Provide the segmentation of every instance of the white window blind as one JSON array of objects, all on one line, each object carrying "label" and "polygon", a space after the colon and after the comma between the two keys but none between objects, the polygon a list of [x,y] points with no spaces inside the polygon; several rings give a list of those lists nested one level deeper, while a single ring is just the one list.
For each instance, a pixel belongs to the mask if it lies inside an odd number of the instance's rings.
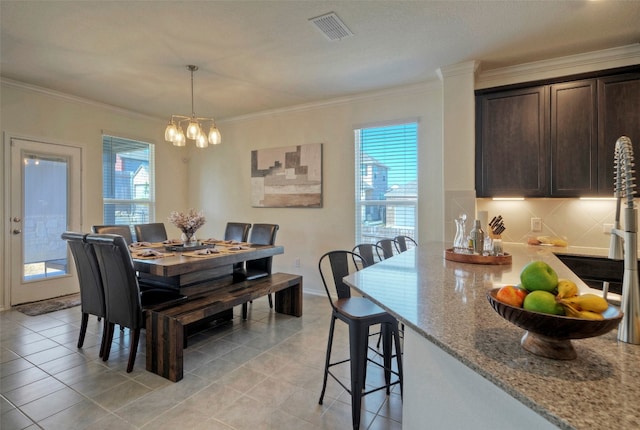
[{"label": "white window blind", "polygon": [[155,180],[154,157],[154,146],[147,143],[103,134],[103,209],[104,225],[111,225],[122,224],[131,226],[135,224],[153,222],[155,218],[155,195],[154,184]]},{"label": "white window blind", "polygon": [[392,238],[398,235],[404,235],[417,238],[417,213],[418,193],[417,170],[417,122],[403,124],[355,129],[356,187],[356,243],[374,243],[383,238]]}]

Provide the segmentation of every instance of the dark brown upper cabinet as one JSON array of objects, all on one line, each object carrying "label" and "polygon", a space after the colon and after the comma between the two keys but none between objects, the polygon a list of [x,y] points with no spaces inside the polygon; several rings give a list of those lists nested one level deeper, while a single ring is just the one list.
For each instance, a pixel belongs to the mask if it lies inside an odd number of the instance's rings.
[{"label": "dark brown upper cabinet", "polygon": [[582,81],[559,84],[550,86],[551,99],[550,150],[551,182],[550,197],[570,197],[597,194],[597,96],[597,87],[595,79]]},{"label": "dark brown upper cabinet", "polygon": [[640,157],[640,72],[637,66],[630,72],[608,75],[601,73],[559,82],[546,82],[531,86],[521,85],[516,88],[507,88],[483,90],[476,93],[476,193],[478,197],[504,197],[513,196],[536,197],[557,197],[612,196],[614,177],[614,149],[616,140],[623,135],[630,137],[633,143],[635,159]]},{"label": "dark brown upper cabinet", "polygon": [[632,140],[635,164],[640,166],[640,114],[640,73],[632,73],[598,79],[598,145],[599,151],[598,166],[599,176],[598,181],[601,194],[613,195],[614,186],[614,159],[615,143],[619,137],[625,135]]},{"label": "dark brown upper cabinet", "polygon": [[547,159],[548,153],[548,90],[543,86],[530,88],[504,91],[479,96],[476,100],[476,190],[477,196],[516,196],[543,197],[548,189]]}]

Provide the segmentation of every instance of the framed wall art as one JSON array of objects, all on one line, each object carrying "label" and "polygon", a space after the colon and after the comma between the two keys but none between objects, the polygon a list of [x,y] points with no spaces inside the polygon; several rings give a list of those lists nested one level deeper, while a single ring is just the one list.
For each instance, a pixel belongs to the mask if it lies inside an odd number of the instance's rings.
[{"label": "framed wall art", "polygon": [[283,147],[255,150],[251,152],[251,202],[253,207],[278,208],[292,207],[305,208],[322,208],[322,143]]}]

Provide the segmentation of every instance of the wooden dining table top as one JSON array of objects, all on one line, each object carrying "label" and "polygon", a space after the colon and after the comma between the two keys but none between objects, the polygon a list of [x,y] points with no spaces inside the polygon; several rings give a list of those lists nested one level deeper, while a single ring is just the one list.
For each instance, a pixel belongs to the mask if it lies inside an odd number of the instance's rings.
[{"label": "wooden dining table top", "polygon": [[285,249],[281,246],[267,245],[244,244],[241,249],[235,250],[227,246],[215,245],[215,249],[220,252],[209,255],[197,255],[198,247],[194,250],[182,252],[155,247],[156,251],[167,256],[149,257],[138,257],[135,249],[131,250],[134,267],[138,272],[147,273],[158,276],[169,277],[182,275],[247,261],[283,254]]}]

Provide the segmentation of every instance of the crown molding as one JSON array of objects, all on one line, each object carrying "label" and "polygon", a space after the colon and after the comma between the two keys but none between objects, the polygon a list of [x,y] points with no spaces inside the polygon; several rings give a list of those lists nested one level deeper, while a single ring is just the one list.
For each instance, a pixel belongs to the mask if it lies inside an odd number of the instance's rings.
[{"label": "crown molding", "polygon": [[76,96],[50,89],[10,79],[2,77],[0,77],[0,84],[8,87],[12,87],[41,94],[50,97],[65,101],[107,110],[117,113],[149,120],[158,121],[162,119],[156,117],[144,114],[112,105]]},{"label": "crown molding", "polygon": [[463,76],[474,75],[477,71],[480,65],[480,62],[474,60],[456,64],[445,66],[440,67],[437,71],[438,76],[441,80],[452,77],[459,76]]},{"label": "crown molding", "polygon": [[438,80],[432,79],[420,83],[397,87],[381,90],[330,99],[287,107],[268,110],[233,117],[218,121],[216,123],[234,122],[280,114],[309,111],[350,103],[376,99],[391,96],[414,95],[420,93],[428,94],[434,92],[440,91],[441,85]]},{"label": "crown molding", "polygon": [[618,67],[640,64],[640,44],[633,44],[624,46],[563,57],[527,63],[503,68],[484,71],[480,70],[476,80],[476,89],[487,88],[549,78],[552,78]]}]

